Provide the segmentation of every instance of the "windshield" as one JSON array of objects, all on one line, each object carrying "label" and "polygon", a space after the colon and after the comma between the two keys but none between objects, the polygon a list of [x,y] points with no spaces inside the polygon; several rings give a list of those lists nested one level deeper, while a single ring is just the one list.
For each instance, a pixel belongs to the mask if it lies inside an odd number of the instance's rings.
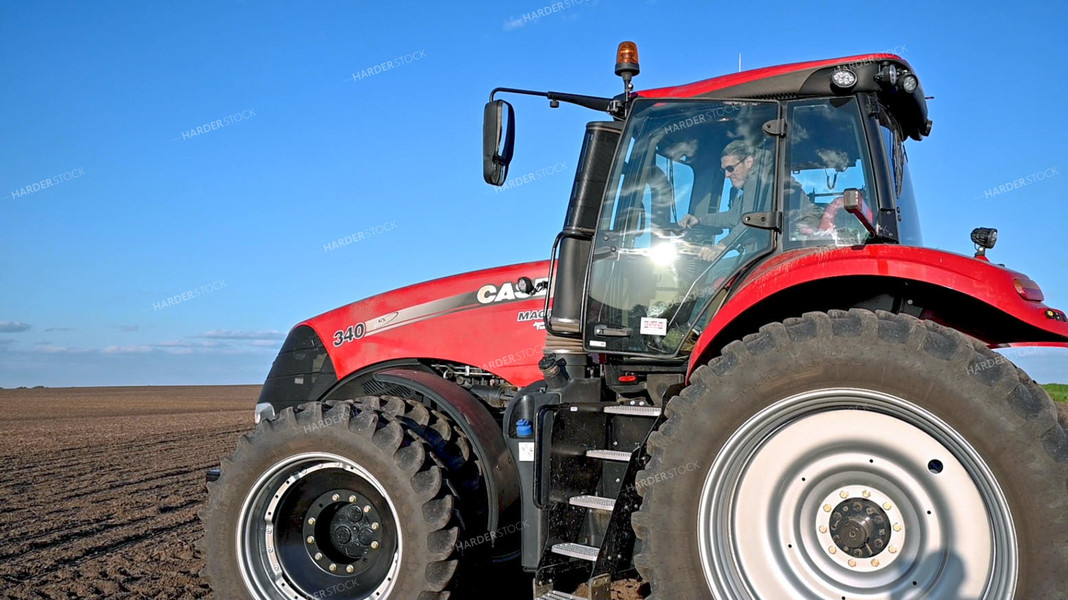
[{"label": "windshield", "polygon": [[741,225],[745,214],[773,211],[775,138],[763,132],[763,125],[778,118],[778,104],[770,102],[674,101],[638,100],[632,111],[601,210],[592,260],[586,311],[586,341],[588,349],[664,356],[688,350],[712,311],[708,305],[721,302],[724,284],[747,263],[771,248],[771,230]]}]

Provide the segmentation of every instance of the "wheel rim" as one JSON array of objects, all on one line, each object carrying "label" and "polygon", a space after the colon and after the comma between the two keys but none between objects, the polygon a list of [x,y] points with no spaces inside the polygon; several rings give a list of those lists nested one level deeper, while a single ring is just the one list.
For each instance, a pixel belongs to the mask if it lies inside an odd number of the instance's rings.
[{"label": "wheel rim", "polygon": [[905,599],[916,598],[1012,598],[1018,574],[1017,542],[1010,509],[997,481],[976,450],[955,430],[933,414],[901,398],[863,389],[822,389],[784,399],[756,414],[733,434],[716,457],[705,481],[700,504],[700,551],[706,580],[714,597],[742,598]]},{"label": "wheel rim", "polygon": [[275,600],[303,600],[333,596],[374,600],[387,597],[395,583],[402,553],[402,539],[394,505],[381,483],[359,464],[340,456],[323,453],[308,453],[289,457],[267,470],[250,489],[243,504],[236,535],[238,561],[244,583],[253,597]]}]

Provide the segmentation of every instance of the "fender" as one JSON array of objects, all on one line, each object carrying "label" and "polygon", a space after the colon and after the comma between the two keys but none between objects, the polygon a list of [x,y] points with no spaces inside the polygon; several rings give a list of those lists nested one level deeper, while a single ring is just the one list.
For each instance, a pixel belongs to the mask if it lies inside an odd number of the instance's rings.
[{"label": "fender", "polygon": [[432,373],[415,369],[399,367],[376,372],[373,376],[375,380],[404,386],[434,400],[434,407],[449,416],[451,420],[461,428],[471,444],[472,450],[483,464],[489,507],[488,531],[497,531],[501,522],[518,522],[519,500],[520,494],[519,473],[516,465],[501,433],[501,426],[482,404],[465,389]]},{"label": "fender", "polygon": [[868,245],[843,248],[814,248],[790,251],[771,258],[756,268],[737,285],[724,305],[702,332],[690,357],[688,375],[717,348],[732,340],[721,339],[723,331],[763,300],[776,294],[807,283],[830,280],[836,277],[874,276],[925,283],[966,295],[1018,321],[1020,325],[1016,338],[1003,343],[1042,343],[1068,347],[1068,324],[1064,312],[1046,306],[1038,286],[1025,275],[976,258],[928,248],[894,245]]}]

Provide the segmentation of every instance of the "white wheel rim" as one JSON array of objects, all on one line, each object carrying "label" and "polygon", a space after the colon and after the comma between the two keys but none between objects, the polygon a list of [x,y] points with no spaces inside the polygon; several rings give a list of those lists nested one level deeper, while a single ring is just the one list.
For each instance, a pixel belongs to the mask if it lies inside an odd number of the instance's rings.
[{"label": "white wheel rim", "polygon": [[[1017,542],[1010,509],[995,478],[976,450],[955,430],[933,414],[898,397],[861,389],[820,389],[781,400],[756,414],[732,435],[717,456],[706,478],[700,504],[700,554],[710,592],[720,598],[910,599],[1007,599],[1013,596],[1018,574]],[[873,518],[886,519],[889,529],[878,552],[871,555],[872,542],[859,549],[836,544],[828,531],[832,513],[842,517],[857,500],[879,500],[871,514],[855,520],[870,527]],[[849,551],[865,553],[863,558],[848,556]]]}]

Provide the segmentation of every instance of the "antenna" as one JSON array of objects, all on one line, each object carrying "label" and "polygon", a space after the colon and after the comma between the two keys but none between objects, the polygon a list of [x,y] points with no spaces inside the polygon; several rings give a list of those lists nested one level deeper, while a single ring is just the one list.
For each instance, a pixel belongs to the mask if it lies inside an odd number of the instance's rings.
[{"label": "antenna", "polygon": [[738,72],[742,72],[742,55],[743,54],[739,53],[738,60]]}]

